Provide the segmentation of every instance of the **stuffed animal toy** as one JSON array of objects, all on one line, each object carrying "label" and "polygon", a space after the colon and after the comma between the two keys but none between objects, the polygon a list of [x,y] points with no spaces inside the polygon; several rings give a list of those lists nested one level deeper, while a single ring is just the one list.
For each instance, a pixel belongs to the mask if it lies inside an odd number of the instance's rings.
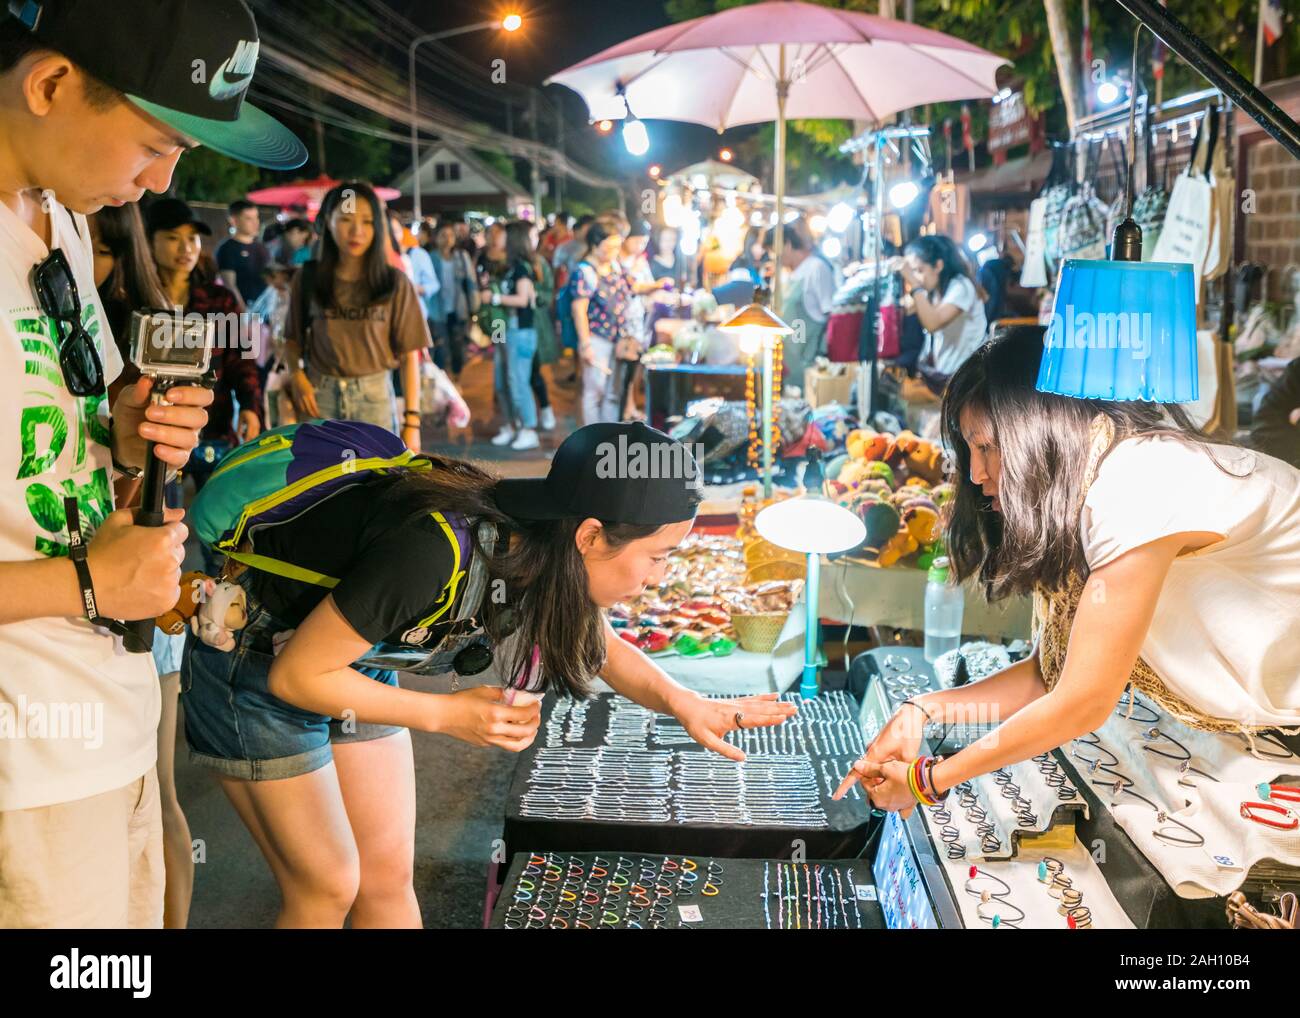
[{"label": "stuffed animal toy", "polygon": [[921,500],[916,500],[902,511],[902,523],[919,545],[929,545],[939,537],[939,518],[937,510],[931,505],[927,505]]},{"label": "stuffed animal toy", "polygon": [[889,446],[891,440],[888,434],[875,432],[871,429],[858,429],[849,433],[846,443],[847,452],[853,459],[862,460],[873,460],[881,458]]},{"label": "stuffed animal toy", "polygon": [[885,568],[895,565],[901,558],[916,552],[920,546],[908,529],[904,528],[898,531],[880,551],[877,561],[878,565]]},{"label": "stuffed animal toy", "polygon": [[206,582],[211,582],[210,578],[200,572],[188,572],[183,574],[180,581],[181,595],[177,605],[157,618],[155,622],[160,631],[170,636],[180,635],[189,627],[191,619],[199,609],[202,600],[207,594],[201,593]]},{"label": "stuffed animal toy", "polygon": [[247,623],[247,606],[246,593],[240,585],[231,582],[207,579],[202,588],[204,595],[197,612],[190,620],[191,630],[206,644],[227,653],[235,648],[234,633],[242,629]]}]

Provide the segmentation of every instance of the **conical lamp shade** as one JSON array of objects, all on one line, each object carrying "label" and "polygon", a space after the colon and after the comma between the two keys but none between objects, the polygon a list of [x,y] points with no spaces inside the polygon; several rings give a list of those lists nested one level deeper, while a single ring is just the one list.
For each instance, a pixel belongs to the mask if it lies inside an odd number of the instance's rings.
[{"label": "conical lamp shade", "polygon": [[1191,264],[1118,261],[1067,260],[1060,271],[1052,320],[1045,337],[1045,347],[1036,387],[1039,391],[1081,398],[1180,403],[1198,400],[1195,294]]},{"label": "conical lamp shade", "polygon": [[718,328],[726,330],[756,330],[775,335],[789,335],[795,331],[766,306],[758,303],[751,303],[740,310]]}]

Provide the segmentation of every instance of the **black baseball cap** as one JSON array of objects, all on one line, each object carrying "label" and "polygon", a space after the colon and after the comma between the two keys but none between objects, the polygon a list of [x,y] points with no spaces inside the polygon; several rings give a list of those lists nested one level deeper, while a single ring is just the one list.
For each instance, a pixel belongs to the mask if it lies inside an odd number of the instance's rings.
[{"label": "black baseball cap", "polygon": [[175,229],[181,226],[190,225],[199,233],[211,236],[213,231],[207,224],[197,217],[191,207],[182,199],[165,197],[157,199],[150,203],[145,213],[146,232],[151,236],[158,231]]},{"label": "black baseball cap", "polygon": [[301,141],[275,119],[243,101],[254,72],[260,44],[254,18],[243,0],[52,0],[9,0],[8,9],[41,43],[68,57],[104,83],[121,91],[136,106],[190,138],[222,154],[261,167],[280,170],[294,169],[306,162],[307,152]]},{"label": "black baseball cap", "polygon": [[701,499],[702,477],[699,466],[687,446],[640,422],[590,424],[575,431],[558,447],[546,478],[515,478],[500,480],[494,488],[494,499],[503,513],[514,518],[537,520],[594,518],[609,523],[661,525],[693,519]]}]

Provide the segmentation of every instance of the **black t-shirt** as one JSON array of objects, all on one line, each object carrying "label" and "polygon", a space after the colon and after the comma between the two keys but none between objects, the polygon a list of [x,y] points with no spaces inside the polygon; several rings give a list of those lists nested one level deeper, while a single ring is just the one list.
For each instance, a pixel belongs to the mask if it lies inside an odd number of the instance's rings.
[{"label": "black t-shirt", "polygon": [[[517,292],[519,280],[527,278],[530,282],[535,296],[537,281],[533,266],[528,262],[521,259],[516,261],[511,267],[506,277],[502,283],[502,294],[513,295]],[[517,314],[517,327],[521,329],[534,328],[534,310],[532,306],[518,308],[509,309]]]},{"label": "black t-shirt", "polygon": [[243,243],[230,236],[217,247],[215,256],[219,269],[234,271],[238,290],[246,304],[252,304],[266,288],[268,284],[262,275],[262,271],[270,262],[270,254],[266,246],[259,241]]},{"label": "black t-shirt", "polygon": [[[427,495],[417,497],[416,488],[398,476],[369,480],[330,497],[297,519],[260,531],[254,535],[254,552],[340,579],[332,591],[339,612],[360,635],[369,641],[428,645],[428,630],[419,631],[418,623],[442,606],[439,600],[452,575],[456,555],[445,531],[430,515]],[[256,571],[252,592],[274,616],[296,628],[330,591],[324,587]],[[458,607],[454,603],[437,622],[452,620]],[[462,560],[459,568],[467,572],[470,562]],[[463,577],[455,589],[462,591],[466,583]]]}]

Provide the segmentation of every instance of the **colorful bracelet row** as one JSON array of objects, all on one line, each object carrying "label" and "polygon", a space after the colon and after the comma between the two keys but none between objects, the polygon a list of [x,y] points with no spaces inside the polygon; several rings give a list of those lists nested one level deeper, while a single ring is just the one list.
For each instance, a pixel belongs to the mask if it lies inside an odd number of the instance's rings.
[{"label": "colorful bracelet row", "polygon": [[933,807],[946,800],[948,793],[938,793],[933,782],[933,769],[943,757],[917,756],[908,767],[908,781],[909,789],[921,805]]}]

